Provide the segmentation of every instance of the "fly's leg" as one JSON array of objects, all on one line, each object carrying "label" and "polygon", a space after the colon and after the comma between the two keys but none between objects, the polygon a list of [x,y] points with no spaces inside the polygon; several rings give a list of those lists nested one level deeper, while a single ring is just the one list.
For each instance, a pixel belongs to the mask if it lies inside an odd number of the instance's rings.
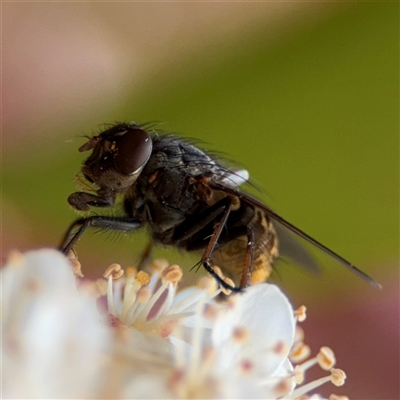
[{"label": "fly's leg", "polygon": [[[209,224],[215,221],[214,228],[210,228],[210,238],[201,260],[198,265],[202,264],[208,273],[225,289],[237,292],[241,290],[240,289],[226,283],[213,269],[211,257],[213,251],[218,244],[218,240],[222,231],[226,224],[232,205],[232,199],[229,197],[225,197],[203,212],[190,219],[188,219],[180,226],[176,228],[173,238],[176,244],[179,244],[189,250],[201,249],[204,249],[204,240],[201,236]],[[196,235],[197,237],[193,242],[193,239]],[[208,233],[204,233],[206,238]]]},{"label": "fly's leg", "polygon": [[215,223],[213,233],[203,254],[201,261],[204,267],[218,283],[220,285],[225,289],[230,290],[234,292],[238,292],[242,289],[231,285],[226,282],[214,271],[212,263],[211,256],[217,244],[222,231],[225,226],[229,216],[232,206],[232,202],[231,198],[227,197],[225,209],[224,210],[221,219]]},{"label": "fly's leg", "polygon": [[[191,243],[194,236],[200,232],[211,223],[217,219],[224,211],[231,200],[228,198],[223,198],[213,205],[204,211],[193,216],[187,218],[179,227],[175,228],[173,239],[175,243]],[[204,248],[204,244],[202,242],[199,248]]]},{"label": "fly's leg", "polygon": [[132,218],[122,218],[102,216],[93,216],[79,219],[72,223],[64,237],[59,249],[65,254],[72,250],[87,228],[92,227],[96,227],[102,229],[108,229],[127,232],[128,231],[133,231],[138,229],[142,226],[141,222]]}]

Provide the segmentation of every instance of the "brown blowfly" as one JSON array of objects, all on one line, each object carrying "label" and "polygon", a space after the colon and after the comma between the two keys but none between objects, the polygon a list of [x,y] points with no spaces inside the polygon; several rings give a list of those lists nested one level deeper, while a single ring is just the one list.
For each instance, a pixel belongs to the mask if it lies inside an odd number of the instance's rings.
[{"label": "brown blowfly", "polygon": [[[212,154],[200,149],[189,140],[160,132],[132,122],[116,124],[90,139],[79,148],[79,152],[92,151],[81,168],[84,178],[96,188],[87,192],[79,191],[69,195],[68,203],[78,211],[88,211],[93,207],[103,208],[114,206],[117,196],[122,196],[124,216],[109,216],[93,215],[77,219],[68,229],[60,249],[66,254],[72,249],[88,227],[127,232],[147,226],[151,233],[153,242],[165,245],[174,245],[183,250],[202,252],[200,263],[226,290],[239,291],[248,285],[264,281],[269,277],[275,260],[279,254],[293,258],[306,267],[315,268],[314,260],[292,236],[293,232],[332,257],[349,270],[374,286],[381,287],[378,283],[348,261],[283,218],[263,203],[241,190],[240,185],[247,182],[248,174],[245,170],[227,168]],[[232,280],[234,285],[228,283],[214,270],[213,265],[218,265],[224,275]]]}]

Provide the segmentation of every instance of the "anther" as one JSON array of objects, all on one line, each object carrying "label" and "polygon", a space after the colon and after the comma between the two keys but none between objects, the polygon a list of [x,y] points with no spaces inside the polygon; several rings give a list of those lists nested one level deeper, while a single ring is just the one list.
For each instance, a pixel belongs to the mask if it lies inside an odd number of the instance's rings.
[{"label": "anther", "polygon": [[297,366],[294,369],[293,376],[297,385],[303,383],[305,375],[304,371],[301,367]]},{"label": "anther", "polygon": [[303,305],[296,310],[295,310],[294,314],[297,319],[298,322],[303,322],[306,318],[306,307]]},{"label": "anther", "polygon": [[110,277],[114,280],[115,280],[121,277],[124,273],[124,271],[119,264],[115,263],[113,263],[107,268],[103,275],[103,277],[107,279]]},{"label": "anther", "polygon": [[162,273],[162,281],[165,282],[165,281],[173,283],[175,285],[180,281],[183,275],[181,268],[177,265],[173,264],[164,269]]},{"label": "anther", "polygon": [[154,271],[161,272],[169,265],[168,261],[164,259],[157,259],[152,261],[151,266]]},{"label": "anther", "polygon": [[346,376],[345,372],[343,370],[339,369],[332,368],[331,370],[331,374],[330,379],[332,383],[336,386],[340,386],[344,385],[346,377]]},{"label": "anther", "polygon": [[290,356],[291,361],[297,364],[298,363],[302,362],[307,359],[310,355],[311,351],[310,347],[302,342],[298,341],[300,342],[295,342],[291,349]]},{"label": "anther", "polygon": [[130,266],[130,267],[125,268],[125,272],[126,276],[127,279],[132,278],[136,276],[137,272],[136,268]]},{"label": "anther", "polygon": [[136,275],[135,279],[141,286],[145,286],[149,284],[150,280],[150,275],[147,273],[143,271],[139,271]]},{"label": "anther", "polygon": [[204,290],[205,289],[213,290],[217,290],[217,286],[215,280],[209,277],[201,277],[197,283],[197,287],[200,289]]},{"label": "anther", "polygon": [[[226,284],[232,287],[235,287],[234,281],[229,278],[226,277],[222,279]],[[227,288],[222,287],[221,290],[225,295],[230,295],[232,292],[233,291]]]},{"label": "anther", "polygon": [[341,395],[332,394],[329,396],[329,400],[349,400],[349,397]]},{"label": "anther", "polygon": [[304,330],[298,325],[296,325],[295,335],[294,340],[294,342],[304,342],[304,336],[305,338]]},{"label": "anther", "polygon": [[325,346],[322,346],[320,350],[316,357],[319,365],[322,369],[327,370],[329,370],[335,365],[336,361],[334,353],[329,347]]},{"label": "anther", "polygon": [[67,258],[70,263],[70,264],[72,267],[72,271],[75,277],[78,278],[83,278],[84,276],[82,272],[82,268],[81,264],[78,259],[76,253],[72,250],[70,250],[67,255]]}]

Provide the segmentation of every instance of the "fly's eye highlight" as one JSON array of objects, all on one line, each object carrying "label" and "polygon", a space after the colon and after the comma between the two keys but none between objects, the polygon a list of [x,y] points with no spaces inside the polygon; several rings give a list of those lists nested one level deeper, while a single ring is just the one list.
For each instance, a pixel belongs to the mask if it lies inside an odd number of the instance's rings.
[{"label": "fly's eye highlight", "polygon": [[126,175],[131,175],[143,167],[150,157],[152,149],[152,142],[148,133],[141,129],[130,129],[116,141],[116,149],[114,157],[114,162],[117,169],[122,173]]}]

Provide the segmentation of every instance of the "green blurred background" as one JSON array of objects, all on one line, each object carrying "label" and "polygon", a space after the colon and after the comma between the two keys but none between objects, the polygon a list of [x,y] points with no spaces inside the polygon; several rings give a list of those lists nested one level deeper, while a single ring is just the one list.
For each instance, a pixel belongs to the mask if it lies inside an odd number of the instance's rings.
[{"label": "green blurred background", "polygon": [[[324,388],[321,393],[344,393],[359,399],[399,399],[399,296],[399,3],[91,3],[3,3],[2,261],[10,250],[57,245],[67,226],[76,216],[65,200],[75,189],[74,176],[85,157],[76,150],[84,141],[81,136],[99,131],[102,123],[131,120],[138,122],[159,121],[161,129],[200,139],[245,166],[253,179],[265,192],[263,199],[283,216],[356,264],[385,286],[380,293],[350,274],[326,256],[316,253],[324,272],[320,277],[310,276],[287,264],[281,265],[275,277],[297,306],[307,304],[310,317],[305,326],[306,338],[315,352],[321,344],[331,345],[336,351],[340,366],[349,374],[348,384],[343,388]],[[89,234],[79,243],[78,252],[86,273],[96,275],[112,262],[132,265],[146,242],[145,234],[122,235]],[[167,249],[157,253],[189,269],[194,259]]]}]

